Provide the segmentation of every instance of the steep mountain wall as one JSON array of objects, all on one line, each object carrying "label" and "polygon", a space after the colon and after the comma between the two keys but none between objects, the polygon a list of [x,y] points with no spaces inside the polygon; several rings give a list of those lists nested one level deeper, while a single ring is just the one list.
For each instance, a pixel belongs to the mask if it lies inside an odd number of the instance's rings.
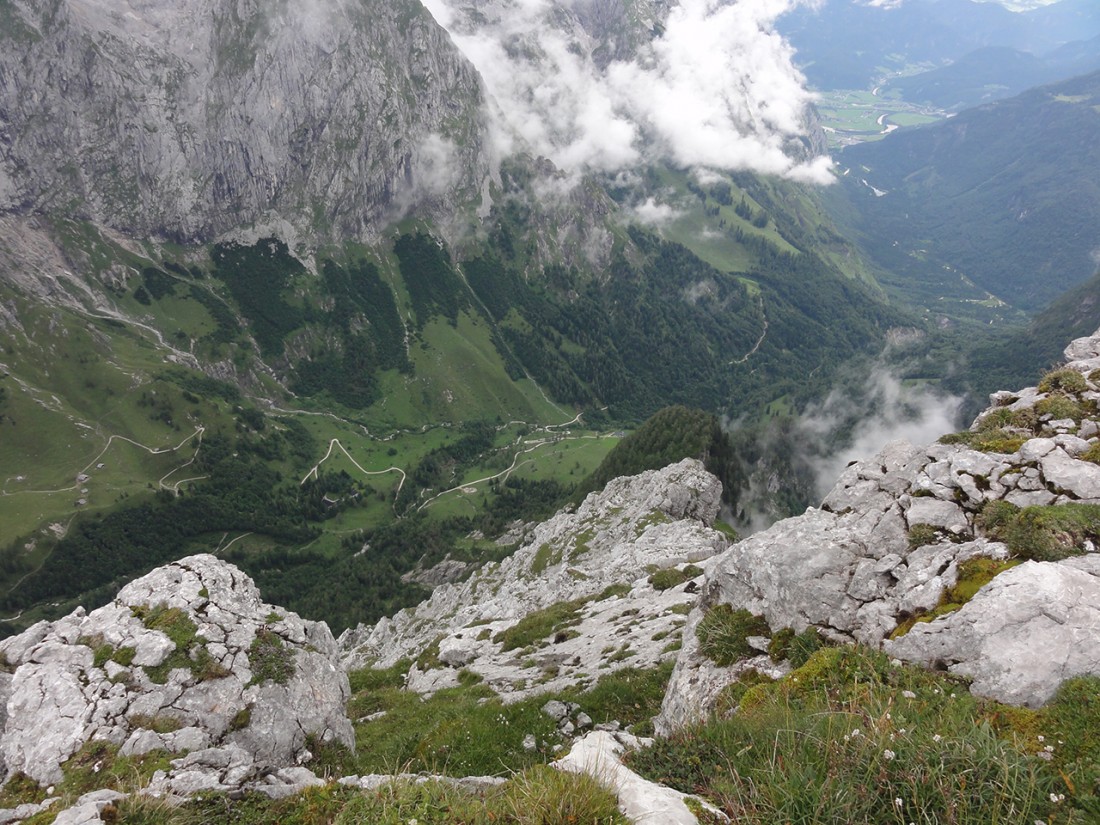
[{"label": "steep mountain wall", "polygon": [[95,0],[6,1],[0,9],[0,211],[42,211],[86,218],[132,234],[201,242],[240,226],[280,217],[324,235],[359,237],[414,204],[429,213],[450,214],[458,201],[475,197],[488,169],[481,117],[482,93],[477,75],[417,0],[360,3],[326,0],[305,3],[210,0],[181,4],[150,0],[108,3]]}]

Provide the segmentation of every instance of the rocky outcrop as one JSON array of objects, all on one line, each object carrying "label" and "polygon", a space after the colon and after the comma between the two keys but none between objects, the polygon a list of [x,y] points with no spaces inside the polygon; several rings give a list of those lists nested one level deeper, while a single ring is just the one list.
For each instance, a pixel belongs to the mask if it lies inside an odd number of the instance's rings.
[{"label": "rocky outcrop", "polygon": [[[1097,404],[1100,399],[1100,333],[1072,343],[1066,350],[1067,366],[1038,388],[995,394],[968,434],[922,448],[900,441],[888,445],[873,459],[848,466],[819,508],[780,523],[735,545],[709,565],[703,595],[684,630],[684,642],[658,722],[658,730],[666,733],[705,713],[721,690],[746,666],[773,671],[777,665],[764,656],[724,669],[702,655],[695,631],[706,612],[721,603],[765,618],[771,630],[815,628],[832,642],[881,645],[898,658],[945,666],[973,680],[973,692],[1008,702],[1040,705],[1070,676],[1100,672],[1100,615],[1096,611],[1098,557],[1027,563],[999,575],[960,610],[916,626],[896,640],[887,641],[905,619],[934,610],[958,579],[960,565],[976,557],[1006,560],[1010,549],[986,534],[984,516],[990,505],[1018,507],[1100,503],[1100,465],[1088,460],[1100,443]],[[1094,553],[1097,545],[1087,536],[1076,547],[1058,545],[1058,553]],[[1067,543],[1072,538],[1062,533],[1051,540]]]},{"label": "rocky outcrop", "polygon": [[278,5],[210,0],[181,4],[157,0],[104,4],[89,0],[44,4],[18,1],[5,4],[0,57],[0,212],[64,212],[66,217],[78,216],[136,235],[199,243],[244,225],[261,224],[282,237],[281,221],[307,233],[348,238],[367,236],[411,206],[440,218],[453,214],[457,203],[474,201],[487,174],[480,80],[424,7],[415,0],[357,3],[336,0]]},{"label": "rocky outcrop", "polygon": [[353,731],[343,711],[349,695],[348,679],[335,662],[336,644],[327,627],[263,603],[254,584],[234,566],[208,555],[197,555],[159,568],[123,588],[113,602],[86,615],[82,608],[54,623],[43,622],[0,644],[0,653],[12,674],[0,683],[0,697],[6,710],[0,743],[5,775],[22,773],[43,785],[61,781],[63,763],[90,740],[113,743],[123,755],[140,755],[156,750],[189,753],[153,779],[152,788],[161,793],[186,794],[199,790],[228,790],[251,782],[266,785],[302,783],[301,775],[281,777],[277,772],[309,761],[308,738],[354,747]]},{"label": "rocky outcrop", "polygon": [[915,625],[907,634],[884,645],[886,651],[897,658],[941,668],[972,679],[971,692],[1010,703],[1038,707],[1052,698],[1060,682],[1076,675],[1100,673],[1100,556],[1092,554],[1055,563],[1028,562],[1001,574],[959,610],[933,623]]},{"label": "rocky outcrop", "polygon": [[408,677],[408,688],[425,693],[456,684],[460,668],[475,672],[508,701],[589,681],[616,666],[646,667],[672,655],[672,641],[696,595],[693,581],[659,590],[648,580],[652,571],[704,560],[728,546],[725,537],[710,527],[718,511],[721,485],[698,461],[688,459],[660,470],[611,481],[601,493],[590,494],[575,512],[562,512],[535,528],[525,544],[504,562],[485,566],[464,583],[439,586],[428,601],[374,625],[349,631],[339,640],[349,666],[388,666],[405,657],[417,660]]}]

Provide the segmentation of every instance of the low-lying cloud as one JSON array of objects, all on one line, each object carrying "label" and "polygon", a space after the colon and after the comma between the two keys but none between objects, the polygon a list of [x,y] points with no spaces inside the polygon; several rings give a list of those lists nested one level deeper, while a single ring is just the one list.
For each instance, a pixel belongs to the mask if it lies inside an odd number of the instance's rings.
[{"label": "low-lying cloud", "polygon": [[458,0],[425,0],[426,6],[480,72],[495,104],[496,133],[502,152],[525,148],[547,157],[564,170],[615,172],[646,161],[667,160],[679,165],[727,170],[748,169],[818,183],[831,181],[831,160],[825,156],[807,159],[794,149],[805,132],[805,111],[813,98],[792,60],[794,51],[772,27],[778,17],[804,0],[680,0],[664,20],[662,34],[639,48],[631,60],[612,60],[602,69],[591,57],[595,44],[570,10],[576,0],[511,0],[482,4],[472,13]]},{"label": "low-lying cloud", "polygon": [[[904,439],[916,445],[927,444],[956,429],[962,399],[918,387],[906,387],[897,377],[879,368],[868,377],[864,395],[857,399],[843,391],[833,391],[822,404],[807,411],[799,425],[810,437],[808,442],[817,444],[816,454],[808,459],[814,469],[819,497],[825,496],[849,462],[870,459],[889,441]],[[834,446],[828,446],[837,433],[851,433]]]}]

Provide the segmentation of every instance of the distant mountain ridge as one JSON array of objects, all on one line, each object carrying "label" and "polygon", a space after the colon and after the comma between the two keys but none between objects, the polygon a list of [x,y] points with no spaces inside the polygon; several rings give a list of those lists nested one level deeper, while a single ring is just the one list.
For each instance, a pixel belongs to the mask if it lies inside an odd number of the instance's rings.
[{"label": "distant mountain ridge", "polygon": [[1099,72],[1025,92],[1014,98],[968,110],[941,124],[899,132],[881,141],[846,148],[838,159],[852,171],[843,179],[848,196],[859,211],[862,232],[869,248],[884,267],[894,271],[899,288],[935,303],[937,282],[964,279],[1015,307],[1030,311],[1041,307],[1094,273],[1100,213],[1100,146],[1094,138],[1100,131],[1100,76]]},{"label": "distant mountain ridge", "polygon": [[847,0],[831,0],[815,6],[801,6],[779,20],[779,30],[790,39],[798,54],[797,60],[813,86],[821,89],[866,88],[889,75],[923,65],[930,68],[958,59],[979,48],[991,46],[1007,47],[1039,54],[1049,52],[1070,41],[1085,40],[1100,35],[1100,7],[1088,0],[1068,0],[1022,12],[1013,12],[998,3],[945,0],[910,0],[897,4],[854,3]]},{"label": "distant mountain ridge", "polygon": [[1100,69],[1100,35],[1089,40],[1071,42],[1048,54],[1040,56],[1006,46],[990,46],[973,51],[947,66],[918,74],[890,79],[885,89],[899,92],[907,102],[928,103],[946,109],[959,110],[1018,94],[1029,88],[1070,78]]}]

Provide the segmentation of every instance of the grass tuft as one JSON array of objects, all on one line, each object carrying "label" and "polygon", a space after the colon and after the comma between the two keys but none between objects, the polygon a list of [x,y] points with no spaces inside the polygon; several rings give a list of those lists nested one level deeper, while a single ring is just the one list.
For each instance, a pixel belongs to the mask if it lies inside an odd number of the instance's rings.
[{"label": "grass tuft", "polygon": [[729,666],[756,653],[746,640],[750,636],[770,636],[771,631],[763,617],[755,616],[745,609],[734,610],[729,604],[720,604],[709,609],[700,622],[696,629],[703,654],[720,666]]},{"label": "grass tuft", "polygon": [[295,667],[294,654],[286,645],[281,636],[265,627],[261,627],[250,646],[248,655],[250,668],[253,675],[250,684],[260,684],[270,681],[276,684],[286,684],[294,673]]}]

